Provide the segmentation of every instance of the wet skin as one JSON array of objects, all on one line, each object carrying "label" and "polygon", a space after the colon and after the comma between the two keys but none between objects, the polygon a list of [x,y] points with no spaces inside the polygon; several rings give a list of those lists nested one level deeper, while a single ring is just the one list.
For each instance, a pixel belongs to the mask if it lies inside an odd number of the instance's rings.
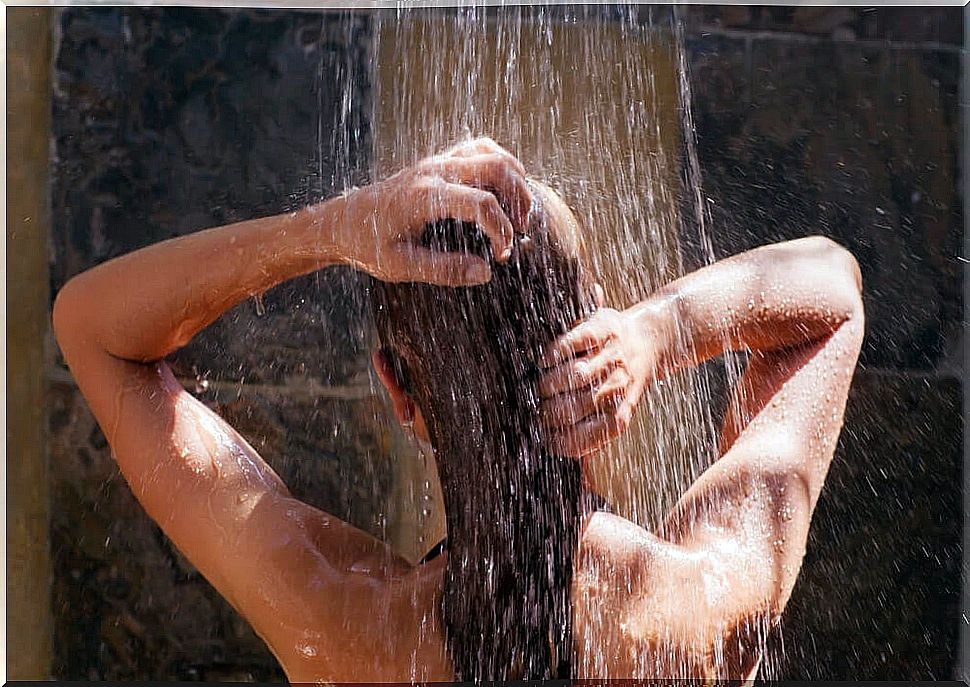
[{"label": "wet skin", "polygon": [[[477,222],[489,236],[501,261],[529,206],[522,165],[491,141],[482,139],[464,144],[381,182],[299,212],[212,229],[162,243],[100,265],[68,282],[56,299],[53,322],[59,344],[136,497],[171,539],[267,642],[292,682],[451,680],[439,613],[447,552],[425,565],[410,565],[377,539],[292,497],[284,484],[242,437],[183,388],[162,360],[236,303],[295,276],[338,263],[352,265],[382,279],[447,284],[479,283],[488,278],[488,265],[471,257],[424,254],[411,243],[426,222],[445,216]],[[685,276],[626,312],[605,309],[549,348],[541,389],[548,442],[589,465],[603,445],[625,429],[645,386],[730,350],[750,350],[750,362],[733,395],[721,437],[721,456],[686,492],[657,533],[607,513],[595,513],[584,524],[572,590],[578,677],[747,677],[758,663],[760,639],[784,609],[803,557],[810,519],[834,450],[864,329],[859,270],[850,254],[825,239],[810,238],[757,249]],[[424,432],[420,411],[376,358],[398,417]]]}]

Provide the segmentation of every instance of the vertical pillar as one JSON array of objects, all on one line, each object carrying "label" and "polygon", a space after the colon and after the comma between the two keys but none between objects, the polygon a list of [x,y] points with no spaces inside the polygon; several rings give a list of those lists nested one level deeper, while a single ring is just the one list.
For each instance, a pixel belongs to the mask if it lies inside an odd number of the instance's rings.
[{"label": "vertical pillar", "polygon": [[47,249],[49,222],[48,189],[48,160],[50,113],[50,9],[12,6],[7,9],[7,226],[6,242],[7,402],[6,503],[7,605],[6,679],[45,679],[49,676],[51,651],[50,574],[47,462],[45,438],[45,337],[49,321]]},{"label": "vertical pillar", "polygon": [[[965,374],[962,381],[963,393],[963,508],[964,512],[963,529],[963,582],[960,621],[960,644],[955,679],[964,682],[970,680],[970,622],[967,617],[970,612],[970,552],[968,548],[970,541],[970,465],[967,440],[970,435],[970,422],[967,411],[970,400],[970,386],[966,383]],[[970,192],[970,145],[967,140],[970,133],[970,116],[966,113],[970,102],[970,58],[967,53],[968,38],[970,34],[970,7],[965,6],[963,10],[963,35],[964,49],[961,55],[961,67],[959,91],[961,141],[959,183],[962,189],[964,229],[963,242],[963,255],[970,255],[970,217],[966,205]],[[970,289],[968,278],[970,272],[964,262],[963,269],[963,296],[964,322],[966,322],[966,310]],[[962,337],[964,345],[964,372],[967,368],[967,357],[966,338]]]}]

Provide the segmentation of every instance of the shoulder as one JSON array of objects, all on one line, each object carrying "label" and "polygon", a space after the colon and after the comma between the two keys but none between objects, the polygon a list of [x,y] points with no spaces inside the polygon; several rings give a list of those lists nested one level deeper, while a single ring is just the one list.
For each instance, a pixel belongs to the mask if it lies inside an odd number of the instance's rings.
[{"label": "shoulder", "polygon": [[735,595],[736,576],[717,562],[725,555],[714,541],[699,547],[685,547],[665,541],[631,521],[613,514],[598,512],[588,518],[582,534],[573,587],[574,611],[574,632],[580,677],[697,679],[731,679],[748,674],[757,663],[758,655],[742,632],[754,614],[744,607],[743,595]]},{"label": "shoulder", "polygon": [[[438,613],[446,555],[424,565],[412,566],[388,551],[383,543],[335,519],[324,525],[309,520],[304,541],[294,543],[293,556],[281,551],[282,559],[304,569],[296,574],[303,593],[287,595],[292,607],[285,608],[282,602],[269,621],[273,631],[264,636],[292,683],[398,681],[452,679]],[[331,549],[335,533],[343,545],[340,555],[328,555],[325,568],[308,561],[323,556],[312,540],[323,535],[327,537],[326,548]],[[276,567],[278,581],[293,576]]]}]

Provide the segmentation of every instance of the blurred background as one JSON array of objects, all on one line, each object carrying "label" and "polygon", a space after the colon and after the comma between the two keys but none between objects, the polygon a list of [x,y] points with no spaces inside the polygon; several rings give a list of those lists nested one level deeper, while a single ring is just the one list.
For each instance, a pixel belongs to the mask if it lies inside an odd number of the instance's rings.
[{"label": "blurred background", "polygon": [[[639,6],[418,11],[312,11],[117,7],[8,8],[7,402],[7,674],[9,679],[282,681],[284,676],[264,644],[165,538],[134,501],[49,332],[50,302],[67,279],[93,265],[157,241],[220,224],[291,210],[385,175],[466,134],[490,134],[563,193],[587,227],[597,227],[593,261],[615,302],[631,302],[677,274],[763,243],[813,234],[828,235],[854,253],[864,272],[867,335],[837,454],[815,516],[804,568],[768,661],[768,676],[780,679],[949,679],[958,671],[963,557],[963,236],[961,81],[964,41],[962,8]],[[389,421],[369,365],[372,337],[366,291],[353,272],[336,267],[288,283],[227,313],[171,361],[183,382],[239,429],[301,498],[387,540],[414,561],[444,533],[434,473]],[[699,457],[720,414],[734,368],[719,361],[666,395],[653,394],[636,433],[601,479],[622,510],[648,526],[706,464]]]}]

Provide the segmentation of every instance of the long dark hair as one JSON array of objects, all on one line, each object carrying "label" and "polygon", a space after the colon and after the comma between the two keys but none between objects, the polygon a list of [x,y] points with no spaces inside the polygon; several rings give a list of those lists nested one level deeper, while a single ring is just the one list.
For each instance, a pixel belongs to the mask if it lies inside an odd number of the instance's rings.
[{"label": "long dark hair", "polygon": [[[447,644],[459,680],[549,679],[570,677],[573,657],[570,593],[582,508],[580,464],[573,459],[549,454],[542,446],[538,416],[537,359],[544,346],[594,310],[594,301],[579,256],[575,218],[549,189],[534,184],[535,202],[527,234],[518,235],[508,264],[492,264],[493,277],[487,285],[465,288],[371,282],[374,311],[379,337],[399,379],[421,410],[434,448],[443,490],[448,531],[448,560],[443,605]],[[474,225],[445,221],[427,226],[421,243],[436,250],[465,251],[490,258],[489,242]]]}]

